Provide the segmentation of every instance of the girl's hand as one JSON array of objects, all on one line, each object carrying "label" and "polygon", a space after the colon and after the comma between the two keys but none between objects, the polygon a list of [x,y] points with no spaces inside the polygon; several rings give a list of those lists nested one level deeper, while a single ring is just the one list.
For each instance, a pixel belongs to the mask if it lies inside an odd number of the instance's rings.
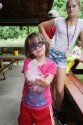
[{"label": "girl's hand", "polygon": [[46,83],[44,78],[43,80],[41,79],[36,79],[35,84],[41,87],[44,87],[48,85]]},{"label": "girl's hand", "polygon": [[36,79],[35,84],[41,87],[45,87],[49,84],[46,83],[46,79],[49,75],[50,74],[46,74],[45,76],[44,74],[44,79]]},{"label": "girl's hand", "polygon": [[46,78],[50,75],[48,74],[46,74],[45,73],[44,78]]},{"label": "girl's hand", "polygon": [[33,82],[35,81],[26,79],[26,83],[31,86],[33,84],[35,83]]}]

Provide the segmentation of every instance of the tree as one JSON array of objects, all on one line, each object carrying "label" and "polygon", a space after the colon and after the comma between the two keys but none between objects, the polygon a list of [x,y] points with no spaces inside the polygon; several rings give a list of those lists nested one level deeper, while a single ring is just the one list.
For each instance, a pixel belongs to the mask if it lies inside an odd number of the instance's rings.
[{"label": "tree", "polygon": [[[58,12],[60,16],[65,17],[67,15],[66,10],[66,4],[67,0],[54,0],[54,1],[52,9],[54,9]],[[83,12],[82,14],[83,10],[83,0],[80,0],[81,4],[81,10],[79,14],[79,17],[82,18],[83,18]]]}]

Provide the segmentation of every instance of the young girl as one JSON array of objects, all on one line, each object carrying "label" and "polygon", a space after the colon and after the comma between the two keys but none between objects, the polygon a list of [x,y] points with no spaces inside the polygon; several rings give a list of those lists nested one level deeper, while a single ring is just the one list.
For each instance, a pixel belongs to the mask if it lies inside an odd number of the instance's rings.
[{"label": "young girl", "polygon": [[[78,0],[68,0],[66,6],[66,8],[68,16],[65,18],[56,18],[49,21],[44,22],[40,24],[39,25],[39,29],[40,31],[44,36],[47,40],[47,41],[51,43],[50,46],[50,52],[49,57],[54,61],[57,63],[57,67],[58,67],[57,71],[57,75],[56,82],[57,80],[56,87],[56,106],[58,113],[60,112],[63,99],[64,95],[64,86],[66,75],[66,59],[68,55],[71,55],[73,46],[78,36],[80,35],[80,40],[82,43],[82,48],[83,46],[83,19],[79,19],[77,18],[79,10],[80,10],[80,1]],[[56,31],[54,36],[52,40],[51,41],[45,31],[45,28],[49,26],[54,26],[56,27]]]},{"label": "young girl", "polygon": [[25,59],[23,68],[22,72],[24,73],[25,80],[23,92],[21,107],[20,112],[19,119],[18,121],[19,125],[33,125],[34,122],[35,124],[36,125],[55,125],[53,116],[52,105],[51,107],[52,103],[50,88],[50,85],[53,79],[55,74],[56,74],[56,63],[52,61],[47,58],[49,50],[49,45],[45,40],[45,39],[42,34],[38,33],[32,33],[26,38],[25,43],[25,54],[27,58]]}]

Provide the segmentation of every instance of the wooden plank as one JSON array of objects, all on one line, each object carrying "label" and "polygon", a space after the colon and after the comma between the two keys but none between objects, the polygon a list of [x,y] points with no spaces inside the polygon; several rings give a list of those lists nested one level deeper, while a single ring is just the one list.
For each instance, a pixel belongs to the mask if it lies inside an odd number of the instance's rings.
[{"label": "wooden plank", "polygon": [[83,114],[83,93],[82,95],[81,91],[79,91],[78,87],[72,82],[70,78],[67,77],[65,83],[66,90],[67,92],[72,98],[77,107],[78,107],[81,114],[82,116]]},{"label": "wooden plank", "polygon": [[70,75],[67,75],[71,80],[77,87],[79,90],[79,92],[80,90],[83,95],[83,82],[79,81],[81,80],[79,79],[73,74],[68,74]]},{"label": "wooden plank", "polygon": [[0,73],[2,73],[6,72],[8,68],[7,67],[5,68],[6,67],[1,67],[0,69]]},{"label": "wooden plank", "polygon": [[0,67],[0,74],[3,74],[4,79],[6,79],[5,74],[6,70],[7,72],[9,67],[10,66],[16,61],[14,60],[12,61],[7,65]]},{"label": "wooden plank", "polygon": [[3,74],[4,80],[6,79],[5,72],[9,71],[8,70],[8,67],[4,67],[4,66],[0,68],[0,74]]},{"label": "wooden plank", "polygon": [[79,74],[83,75],[83,69],[74,69],[73,72],[75,74]]},{"label": "wooden plank", "polygon": [[71,71],[75,74],[83,74],[83,69],[76,69],[76,68],[81,61],[83,64],[83,61],[77,60],[75,60],[75,64],[74,65],[71,69]]},{"label": "wooden plank", "polygon": [[24,60],[25,58],[25,56],[23,55],[13,56],[15,55],[2,55],[1,54],[0,59],[4,61],[5,60]]},{"label": "wooden plank", "polygon": [[0,69],[0,73],[1,72],[14,63],[16,60],[11,61],[8,65],[6,65]]}]

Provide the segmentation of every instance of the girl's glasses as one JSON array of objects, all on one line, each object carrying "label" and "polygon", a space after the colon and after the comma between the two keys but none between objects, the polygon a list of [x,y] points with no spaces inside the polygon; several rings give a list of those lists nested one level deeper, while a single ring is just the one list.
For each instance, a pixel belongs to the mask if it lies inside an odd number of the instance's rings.
[{"label": "girl's glasses", "polygon": [[41,48],[45,43],[44,41],[40,41],[37,43],[33,43],[30,47],[31,51],[37,50],[36,49],[37,47]]}]

